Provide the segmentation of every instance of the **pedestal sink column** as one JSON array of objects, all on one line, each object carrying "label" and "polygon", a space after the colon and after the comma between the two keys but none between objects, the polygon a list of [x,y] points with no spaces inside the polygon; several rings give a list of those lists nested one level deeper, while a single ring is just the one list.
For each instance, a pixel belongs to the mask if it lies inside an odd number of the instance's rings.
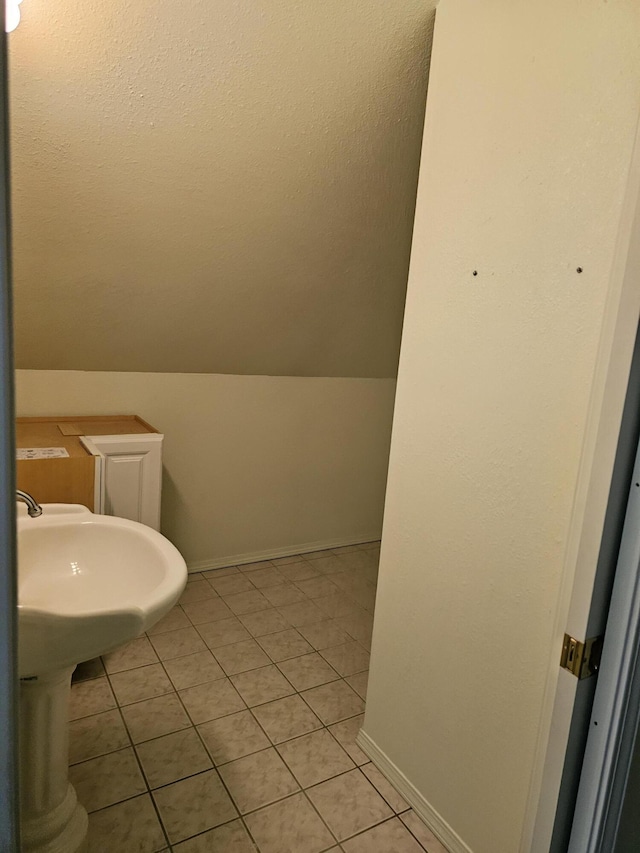
[{"label": "pedestal sink column", "polygon": [[85,853],[88,822],[86,810],[78,803],[75,791],[68,778],[68,745],[69,741],[68,708],[72,667],[28,679],[21,679],[20,702],[20,753],[21,815],[22,853]]}]

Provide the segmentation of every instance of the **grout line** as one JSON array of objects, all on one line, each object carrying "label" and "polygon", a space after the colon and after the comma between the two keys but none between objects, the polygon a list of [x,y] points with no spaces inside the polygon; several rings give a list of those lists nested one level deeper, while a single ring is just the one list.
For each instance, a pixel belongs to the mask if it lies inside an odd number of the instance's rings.
[{"label": "grout line", "polygon": [[[398,817],[405,828],[416,841],[425,853],[429,853],[428,849],[424,847],[424,846],[420,840],[417,836],[405,822],[398,816]],[[409,812],[410,810],[419,821],[420,819],[410,807]],[[406,811],[401,814],[406,814]]]},{"label": "grout line", "polygon": [[108,673],[106,674],[109,681],[109,685],[112,691],[130,741],[130,748],[131,748],[139,769],[142,778],[147,790],[147,794],[151,802],[157,817],[161,830],[170,850],[171,848],[170,841],[155,800],[151,793],[151,789],[135,746],[131,732],[121,709],[122,707],[120,704]]},{"label": "grout line", "polygon": [[[349,836],[343,840],[340,844],[344,843],[365,834],[365,833],[391,822],[395,819],[400,820],[399,816],[395,814],[391,817],[383,820],[354,834]],[[403,827],[409,832],[411,836],[415,838],[406,825],[401,821],[400,821]],[[428,852],[418,840],[419,847],[427,853]]]}]

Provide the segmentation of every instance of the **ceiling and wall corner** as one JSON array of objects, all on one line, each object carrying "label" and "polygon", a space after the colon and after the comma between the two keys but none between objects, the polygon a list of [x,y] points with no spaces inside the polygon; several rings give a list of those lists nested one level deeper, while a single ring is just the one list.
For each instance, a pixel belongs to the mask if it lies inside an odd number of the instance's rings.
[{"label": "ceiling and wall corner", "polygon": [[23,21],[10,41],[16,345],[17,366],[22,368],[363,377],[394,377],[399,349],[435,0],[327,0],[323,3],[174,0],[31,0],[23,5]]}]

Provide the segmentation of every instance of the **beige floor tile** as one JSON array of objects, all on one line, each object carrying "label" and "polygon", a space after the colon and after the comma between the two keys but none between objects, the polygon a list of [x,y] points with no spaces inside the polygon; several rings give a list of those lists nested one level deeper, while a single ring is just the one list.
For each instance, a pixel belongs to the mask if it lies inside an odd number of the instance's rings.
[{"label": "beige floor tile", "polygon": [[139,744],[136,749],[144,773],[151,788],[156,788],[179,780],[211,768],[213,765],[195,729],[189,728]]},{"label": "beige floor tile", "polygon": [[224,673],[210,651],[205,651],[165,661],[164,666],[175,688],[179,690],[194,686],[224,677]]},{"label": "beige floor tile", "polygon": [[252,639],[218,648],[214,652],[215,656],[227,675],[232,675],[269,665],[270,659],[256,641]]},{"label": "beige floor tile", "polygon": [[79,802],[90,812],[98,810],[146,792],[146,786],[132,748],[128,748],[70,766],[69,771],[69,778],[76,790]]},{"label": "beige floor tile", "polygon": [[198,726],[198,730],[215,763],[219,765],[270,747],[270,742],[250,711],[242,711],[215,720],[204,723]]},{"label": "beige floor tile", "polygon": [[69,703],[69,719],[73,720],[115,708],[116,702],[107,677],[100,677],[87,681],[74,683],[71,687]]},{"label": "beige floor tile", "polygon": [[326,576],[320,575],[314,578],[296,581],[295,584],[308,598],[315,599],[328,596],[336,593],[338,589],[334,583]]},{"label": "beige floor tile", "polygon": [[175,606],[147,632],[149,636],[192,626],[181,606]]},{"label": "beige floor tile", "polygon": [[324,620],[326,617],[321,610],[317,607],[315,602],[306,599],[306,601],[288,605],[278,608],[280,612],[289,623],[295,627],[310,624]]},{"label": "beige floor tile", "polygon": [[202,572],[203,577],[210,581],[212,579],[234,575],[239,575],[239,570],[237,566],[228,566],[220,568],[209,570]]},{"label": "beige floor tile", "polygon": [[197,629],[200,635],[208,647],[214,650],[222,646],[232,644],[246,639],[250,639],[251,635],[238,619],[234,616],[233,618],[215,622],[199,625]]},{"label": "beige floor tile", "polygon": [[306,701],[326,725],[360,714],[364,709],[364,702],[346,682],[339,680],[303,692],[303,696]]},{"label": "beige floor tile", "polygon": [[146,794],[92,813],[89,818],[88,853],[106,853],[112,851],[119,853],[155,853],[166,849],[166,840],[150,796]]},{"label": "beige floor tile", "polygon": [[159,657],[162,661],[187,655],[206,650],[206,646],[202,638],[198,633],[195,628],[190,627],[153,636],[151,639],[153,646]]},{"label": "beige floor tile", "polygon": [[279,571],[283,577],[292,582],[310,579],[319,577],[319,573],[315,570],[310,562],[302,560],[302,561],[291,564],[284,565],[279,567]]},{"label": "beige floor tile", "polygon": [[180,691],[180,696],[194,724],[198,724],[230,714],[245,709],[245,704],[227,677]]},{"label": "beige floor tile", "polygon": [[370,646],[373,627],[373,616],[363,610],[360,616],[346,616],[337,618],[335,622],[353,638],[370,650]]},{"label": "beige floor tile", "polygon": [[341,645],[351,641],[351,636],[337,623],[334,620],[329,619],[322,621],[299,627],[299,631],[315,649],[320,650],[334,646]]},{"label": "beige floor tile", "polygon": [[108,673],[114,673],[158,662],[158,658],[147,637],[140,637],[103,657],[104,664]]},{"label": "beige floor tile", "polygon": [[375,604],[376,594],[375,589],[369,587],[369,589],[353,591],[352,595],[353,599],[362,607],[364,607],[369,612],[373,613]]},{"label": "beige floor tile", "polygon": [[254,707],[253,714],[274,744],[280,743],[311,731],[321,728],[321,722],[298,695],[295,695]]},{"label": "beige floor tile", "polygon": [[347,771],[354,769],[354,763],[343,749],[325,728],[284,743],[278,747],[279,753],[301,786],[305,788],[319,783]]},{"label": "beige floor tile", "polygon": [[273,567],[274,564],[269,560],[263,560],[261,561],[253,562],[239,565],[238,567],[241,572],[251,572],[262,569]]},{"label": "beige floor tile", "polygon": [[353,770],[308,789],[307,794],[318,811],[338,840],[345,839],[393,816],[391,809],[359,770]]},{"label": "beige floor tile", "polygon": [[343,571],[332,575],[331,579],[334,584],[345,592],[349,594],[357,590],[366,588],[368,585],[361,572],[346,569]]},{"label": "beige floor tile", "polygon": [[339,591],[333,594],[315,599],[315,604],[324,614],[323,618],[330,618],[334,619],[340,617],[360,618],[366,612],[358,605],[343,591]]},{"label": "beige floor tile", "polygon": [[285,583],[275,586],[269,587],[263,590],[263,594],[270,604],[277,607],[285,606],[296,603],[303,602],[307,600],[303,593],[291,583]]},{"label": "beige floor tile", "polygon": [[240,620],[251,634],[255,637],[284,630],[291,626],[284,617],[273,607],[268,609],[248,614],[244,614],[239,617]]},{"label": "beige floor tile", "polygon": [[134,744],[140,743],[190,726],[190,721],[177,695],[173,693],[122,707],[122,713]]},{"label": "beige floor tile", "polygon": [[172,844],[231,820],[237,816],[237,812],[224,788],[216,771],[210,770],[159,789],[152,793],[159,811],[162,822]]},{"label": "beige floor tile", "polygon": [[224,600],[234,614],[239,615],[247,613],[254,612],[268,608],[270,605],[269,601],[265,598],[259,590],[254,589],[251,591],[238,593],[224,597]]},{"label": "beige floor tile", "polygon": [[367,636],[361,636],[356,638],[361,644],[365,649],[371,653],[372,643],[372,632]]},{"label": "beige floor tile", "polygon": [[378,559],[376,554],[358,549],[360,550],[339,556],[340,560],[347,569],[354,571],[362,571],[377,565]]},{"label": "beige floor tile", "polygon": [[343,571],[345,567],[340,558],[331,552],[325,552],[322,556],[312,561],[312,566],[316,572],[326,575],[329,575]]},{"label": "beige floor tile", "polygon": [[231,681],[249,707],[259,705],[290,695],[295,692],[290,683],[274,665],[271,665],[243,673],[231,677]]},{"label": "beige floor tile", "polygon": [[313,652],[313,649],[297,630],[292,628],[279,632],[259,637],[258,642],[273,661],[277,662],[288,659],[308,653]]},{"label": "beige floor tile", "polygon": [[188,572],[187,579],[187,585],[196,581],[202,580],[204,576],[201,572]]},{"label": "beige floor tile", "polygon": [[245,576],[238,572],[238,573],[222,577],[212,577],[207,580],[219,595],[226,596],[247,591],[251,591],[255,588]]},{"label": "beige floor tile", "polygon": [[84,680],[96,678],[105,675],[105,669],[102,661],[99,657],[91,660],[79,663],[74,670],[72,677],[72,682],[78,682]]},{"label": "beige floor tile", "polygon": [[216,597],[183,605],[184,611],[190,621],[195,625],[218,621],[229,618],[233,615],[222,598]]},{"label": "beige floor tile", "polygon": [[286,566],[297,563],[303,562],[303,558],[302,555],[297,554],[293,555],[289,555],[277,558],[273,558],[271,562],[275,565],[279,567]]},{"label": "beige floor tile", "polygon": [[400,819],[407,827],[428,853],[448,853],[444,846],[424,823],[415,813],[412,809],[400,815]]},{"label": "beige floor tile", "polygon": [[384,776],[379,769],[371,763],[361,766],[361,770],[397,815],[409,809],[409,805]]},{"label": "beige floor tile", "polygon": [[422,848],[397,817],[371,829],[343,843],[344,853],[395,853],[424,853]]},{"label": "beige floor tile", "polygon": [[69,722],[69,763],[73,764],[130,746],[130,739],[118,710],[111,710]]},{"label": "beige floor tile", "polygon": [[113,690],[120,705],[125,705],[162,695],[173,691],[173,687],[161,664],[158,663],[112,674],[110,679]]},{"label": "beige floor tile", "polygon": [[365,670],[354,675],[349,676],[345,679],[349,684],[362,699],[366,701],[367,689],[368,684],[369,670]]},{"label": "beige floor tile", "polygon": [[202,579],[192,583],[188,583],[179,600],[180,605],[202,601],[218,597],[218,593],[212,585],[206,579]]},{"label": "beige floor tile", "polygon": [[341,676],[346,676],[355,674],[368,669],[370,655],[356,640],[342,645],[328,648],[321,651],[322,655]]},{"label": "beige floor tile", "polygon": [[300,793],[246,816],[247,824],[262,853],[318,853],[325,850],[334,840],[330,832],[304,796]]},{"label": "beige floor tile", "polygon": [[357,765],[362,765],[368,763],[369,759],[356,743],[356,738],[364,722],[364,715],[361,714],[357,716],[329,726],[329,730]]},{"label": "beige floor tile", "polygon": [[332,667],[317,653],[311,653],[280,662],[278,666],[297,691],[301,691],[338,679],[338,675]]},{"label": "beige floor tile", "polygon": [[299,786],[276,751],[272,748],[233,761],[220,767],[219,771],[239,810],[243,814],[274,802],[299,790]]},{"label": "beige floor tile", "polygon": [[[227,817],[212,816],[202,790],[216,788],[212,761],[233,780],[247,820],[254,823],[262,853],[387,853],[416,853],[415,844],[421,843],[432,853],[444,853],[444,848],[409,809],[405,803],[354,742],[362,723],[377,576],[378,548],[372,544],[291,557],[191,575],[181,604],[150,630],[151,643],[143,636],[105,658],[117,698],[138,739],[136,747],[157,796],[163,803],[165,821],[173,824],[172,848],[178,853],[259,853],[230,802]],[[134,762],[118,773],[117,756],[131,752],[104,670],[99,660],[77,669],[72,694],[71,769],[88,791],[95,837],[89,853],[106,853],[105,837],[117,844],[120,853],[169,853]],[[341,848],[299,790],[298,783],[319,800],[338,800],[330,819],[368,825],[341,836]],[[357,809],[345,808],[345,797],[326,787],[346,776],[361,790]],[[258,719],[278,745],[276,753]],[[228,677],[217,658],[225,658]],[[190,720],[180,702],[189,706]],[[172,707],[155,705],[161,699]]]},{"label": "beige floor tile", "polygon": [[245,577],[249,579],[253,586],[259,589],[281,584],[285,578],[283,576],[274,565],[266,568],[253,571],[249,573],[245,573]]},{"label": "beige floor tile", "polygon": [[322,559],[332,554],[332,549],[323,549],[310,552],[306,552],[302,555],[305,560],[309,560],[314,561],[318,559]]},{"label": "beige floor tile", "polygon": [[190,839],[173,847],[174,853],[256,853],[256,849],[240,819],[229,823]]}]

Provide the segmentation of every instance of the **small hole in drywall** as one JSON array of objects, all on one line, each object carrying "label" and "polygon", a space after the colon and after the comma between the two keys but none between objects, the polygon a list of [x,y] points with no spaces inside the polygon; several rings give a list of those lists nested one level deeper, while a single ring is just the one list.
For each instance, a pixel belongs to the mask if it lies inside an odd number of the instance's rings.
[{"label": "small hole in drywall", "polygon": [[597,726],[598,724],[598,722],[596,721],[594,721],[594,725]]},{"label": "small hole in drywall", "polygon": [[578,273],[582,273],[583,272],[583,268],[579,266],[579,267],[576,268],[576,272]]},{"label": "small hole in drywall", "polygon": [[473,276],[477,276],[478,275],[478,271],[477,270],[473,270],[472,274]]}]

